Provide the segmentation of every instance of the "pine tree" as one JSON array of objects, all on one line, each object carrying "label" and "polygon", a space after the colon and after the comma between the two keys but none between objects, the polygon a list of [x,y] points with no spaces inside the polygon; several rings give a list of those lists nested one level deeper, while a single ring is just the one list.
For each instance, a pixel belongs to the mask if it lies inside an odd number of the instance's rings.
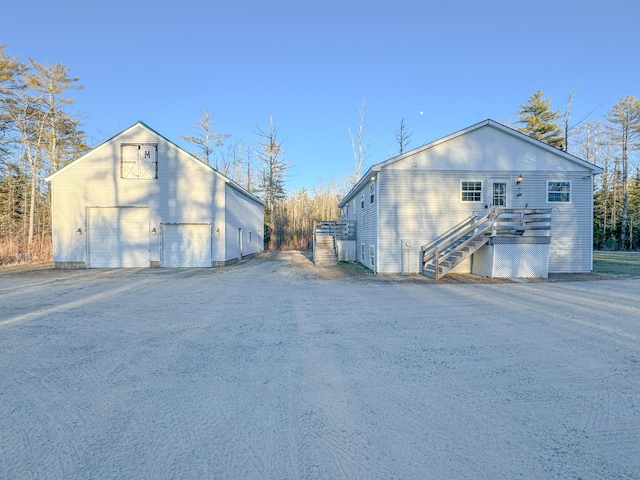
[{"label": "pine tree", "polygon": [[553,111],[550,105],[551,101],[550,97],[545,99],[543,91],[538,90],[529,99],[528,104],[524,104],[520,105],[520,110],[516,112],[519,116],[517,123],[524,126],[515,128],[531,137],[542,141],[557,148],[565,148],[565,144],[564,135],[561,126],[555,122],[564,116],[558,111]]},{"label": "pine tree", "polygon": [[618,150],[621,169],[622,200],[621,223],[619,245],[619,249],[624,250],[626,245],[626,233],[628,214],[629,192],[629,166],[630,154],[632,151],[640,149],[640,100],[631,95],[621,99],[617,104],[613,106],[607,117],[611,131],[612,139]]}]

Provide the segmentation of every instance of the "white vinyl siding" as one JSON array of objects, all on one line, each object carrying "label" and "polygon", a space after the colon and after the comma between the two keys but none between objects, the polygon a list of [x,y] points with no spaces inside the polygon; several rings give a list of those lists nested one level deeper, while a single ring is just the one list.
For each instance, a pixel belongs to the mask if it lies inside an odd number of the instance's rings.
[{"label": "white vinyl siding", "polygon": [[[420,267],[420,248],[475,212],[481,217],[488,212],[493,202],[490,182],[498,179],[507,181],[505,204],[512,208],[552,208],[552,221],[549,272],[589,272],[592,267],[592,243],[593,201],[592,174],[597,168],[556,149],[530,139],[508,128],[487,123],[478,127],[473,127],[374,166],[377,177],[376,205],[379,215],[373,218],[366,216],[360,206],[361,193],[367,184],[353,190],[343,201],[357,203],[357,242],[376,245],[378,273],[401,273],[403,255],[402,240],[411,240],[411,248],[405,252],[407,271],[418,272]],[[548,182],[570,182],[570,202],[548,202]],[[462,181],[483,181],[480,201],[462,202]],[[456,272],[470,271],[470,261],[456,268]]]},{"label": "white vinyl siding", "polygon": [[[253,232],[262,232],[263,226],[263,206],[251,200],[239,190],[227,184],[225,187],[225,200],[227,208],[227,212],[225,218],[225,260],[232,260],[240,257],[240,247],[242,247],[242,256],[254,254],[263,250],[262,241],[262,236],[258,235],[250,240],[249,235],[253,236]],[[237,233],[240,228],[242,237],[240,240]]]},{"label": "white vinyl siding", "polygon": [[[225,233],[226,190],[227,180],[208,166],[193,157],[142,124],[138,123],[65,167],[50,178],[52,186],[52,216],[53,258],[56,263],[78,263],[87,266],[89,240],[86,235],[75,235],[79,227],[84,232],[88,230],[88,208],[93,207],[146,207],[148,211],[147,226],[148,230],[146,267],[152,264],[161,264],[162,250],[162,224],[210,224],[213,231],[219,230],[220,234],[212,236],[212,262],[225,262]],[[121,178],[121,145],[157,145],[158,178],[134,180]],[[236,220],[246,231],[261,232],[263,225],[263,206],[251,196],[239,193],[236,203],[232,207]],[[260,238],[260,234],[251,244],[257,249]],[[155,228],[156,235],[149,233]]]},{"label": "white vinyl siding", "polygon": [[370,203],[370,186],[379,182],[366,182],[356,194],[355,198],[361,199],[357,203],[357,208],[354,217],[357,225],[356,230],[356,244],[362,244],[367,246],[364,257],[360,256],[359,261],[365,266],[375,271],[377,266],[370,264],[368,246],[372,245],[377,248],[377,202]]}]

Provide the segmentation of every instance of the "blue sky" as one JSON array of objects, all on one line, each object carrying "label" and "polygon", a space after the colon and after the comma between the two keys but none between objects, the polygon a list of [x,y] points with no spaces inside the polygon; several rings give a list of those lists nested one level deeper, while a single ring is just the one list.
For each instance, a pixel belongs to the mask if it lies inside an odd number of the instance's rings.
[{"label": "blue sky", "polygon": [[288,188],[312,188],[316,182],[342,178],[353,172],[353,155],[347,130],[357,126],[358,108],[366,98],[365,141],[374,142],[369,150],[369,165],[398,152],[395,134],[402,118],[412,135],[410,149],[490,118],[503,123],[515,122],[517,109],[539,88],[552,98],[553,107],[564,111],[569,90],[575,93],[572,117],[577,121],[596,109],[590,118],[600,118],[624,95],[639,95],[640,64],[638,60],[640,4],[632,0],[583,1],[541,0],[534,2],[497,1],[331,0],[302,1],[286,0],[199,0],[111,1],[107,2],[24,0],[3,4],[0,37],[7,54],[51,64],[61,62],[86,86],[72,95],[77,99],[74,108],[94,145],[140,120],[183,147],[193,149],[179,137],[195,133],[194,123],[206,107],[213,111],[218,130],[255,146],[257,126],[265,127],[272,115],[290,165]]}]

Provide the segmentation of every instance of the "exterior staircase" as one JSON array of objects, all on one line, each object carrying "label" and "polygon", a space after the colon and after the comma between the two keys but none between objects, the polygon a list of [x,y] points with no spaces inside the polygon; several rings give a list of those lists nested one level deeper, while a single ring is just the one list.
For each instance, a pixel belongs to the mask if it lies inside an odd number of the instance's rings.
[{"label": "exterior staircase", "polygon": [[483,246],[489,242],[490,238],[489,234],[493,226],[492,213],[480,218],[475,213],[440,236],[432,242],[422,247],[422,274],[437,280],[444,276]]},{"label": "exterior staircase", "polygon": [[338,260],[335,243],[335,237],[326,235],[317,235],[316,238],[314,252],[314,263],[318,266],[330,266],[338,264]]},{"label": "exterior staircase", "polygon": [[480,218],[476,212],[441,235],[429,244],[422,246],[421,252],[422,274],[437,280],[446,275],[458,265],[496,237],[517,237],[526,234],[530,236],[548,235],[551,227],[551,209],[524,209],[493,209],[486,215]]}]

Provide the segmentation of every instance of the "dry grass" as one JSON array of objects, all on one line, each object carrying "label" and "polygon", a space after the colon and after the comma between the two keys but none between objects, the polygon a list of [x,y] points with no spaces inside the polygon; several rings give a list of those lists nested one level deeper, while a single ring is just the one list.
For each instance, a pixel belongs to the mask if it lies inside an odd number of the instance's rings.
[{"label": "dry grass", "polygon": [[4,266],[20,264],[35,264],[51,262],[52,256],[52,251],[51,236],[38,237],[35,237],[30,248],[27,247],[25,242],[8,239],[0,242],[0,266]]}]

